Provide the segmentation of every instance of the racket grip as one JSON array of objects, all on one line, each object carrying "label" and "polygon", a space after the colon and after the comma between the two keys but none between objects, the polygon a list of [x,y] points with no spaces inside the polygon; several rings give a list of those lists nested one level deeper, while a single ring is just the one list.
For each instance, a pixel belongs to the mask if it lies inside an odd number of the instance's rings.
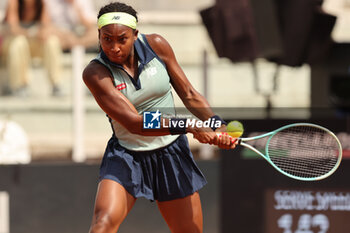
[{"label": "racket grip", "polygon": [[[230,138],[232,143],[235,143],[237,140],[237,144],[240,145],[241,141],[241,139],[232,137],[233,136],[229,136],[229,138]],[[221,133],[216,133],[219,138],[223,135],[228,135],[228,134],[224,132],[219,132]]]}]

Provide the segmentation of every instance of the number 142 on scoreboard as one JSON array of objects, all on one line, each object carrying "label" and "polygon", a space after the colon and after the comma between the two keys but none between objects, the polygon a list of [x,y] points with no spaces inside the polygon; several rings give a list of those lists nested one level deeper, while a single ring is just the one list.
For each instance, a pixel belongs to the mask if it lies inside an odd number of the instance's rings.
[{"label": "number 142 on scoreboard", "polygon": [[298,228],[293,231],[292,226],[294,225],[293,222],[293,215],[289,214],[283,214],[278,220],[277,224],[279,228],[283,229],[282,233],[327,233],[329,228],[329,221],[326,215],[320,214],[313,215],[313,216],[309,214],[304,214],[300,215],[299,219],[296,219],[297,223],[297,227]]}]

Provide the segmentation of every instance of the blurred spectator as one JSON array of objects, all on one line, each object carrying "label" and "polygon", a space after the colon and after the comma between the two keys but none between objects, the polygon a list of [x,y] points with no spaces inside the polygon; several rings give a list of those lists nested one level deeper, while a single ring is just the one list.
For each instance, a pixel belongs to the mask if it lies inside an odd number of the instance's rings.
[{"label": "blurred spectator", "polygon": [[[1,54],[1,47],[3,39],[3,36],[1,32],[2,32],[2,26],[1,22],[3,22],[5,15],[6,8],[7,2],[7,0],[3,0],[5,1],[0,1],[0,56]],[[0,84],[1,86],[1,81]]]},{"label": "blurred spectator", "polygon": [[98,41],[98,37],[96,28],[97,14],[91,1],[92,0],[45,0],[51,20],[55,28],[55,33],[59,36],[63,49],[70,49],[76,45],[81,45],[88,48],[97,48]]},{"label": "blurred spectator", "polygon": [[27,95],[27,88],[30,78],[31,57],[40,57],[46,69],[52,85],[52,94],[56,96],[61,94],[58,84],[61,78],[61,57],[62,51],[59,40],[57,37],[50,34],[50,21],[43,0],[8,0],[4,21],[5,23],[3,31],[4,39],[2,47],[2,54],[8,69],[9,77],[7,84],[8,92],[16,95],[23,96]]}]

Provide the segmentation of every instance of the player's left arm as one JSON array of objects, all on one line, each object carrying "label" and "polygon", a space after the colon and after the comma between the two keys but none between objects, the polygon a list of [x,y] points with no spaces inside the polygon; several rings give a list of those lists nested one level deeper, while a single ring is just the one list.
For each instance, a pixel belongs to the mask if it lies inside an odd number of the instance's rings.
[{"label": "player's left arm", "polygon": [[177,61],[174,53],[171,47],[167,41],[161,36],[157,34],[151,34],[147,36],[147,40],[152,48],[155,52],[162,60],[165,64],[169,75],[171,80],[171,83],[176,92],[179,96],[186,107],[197,117],[202,120],[206,120],[214,115],[215,115],[206,99],[194,88],[188,79],[180,66]]},{"label": "player's left arm", "polygon": [[[206,120],[215,115],[206,99],[194,88],[188,79],[180,66],[177,61],[173,50],[168,42],[161,36],[157,34],[151,34],[146,36],[148,42],[152,48],[155,52],[165,64],[173,87],[186,107],[192,113],[201,120],[205,121]],[[229,138],[223,137],[220,143],[222,148],[227,148],[227,146],[231,147],[230,143]],[[224,125],[218,130],[222,131],[226,131],[226,126]]]}]

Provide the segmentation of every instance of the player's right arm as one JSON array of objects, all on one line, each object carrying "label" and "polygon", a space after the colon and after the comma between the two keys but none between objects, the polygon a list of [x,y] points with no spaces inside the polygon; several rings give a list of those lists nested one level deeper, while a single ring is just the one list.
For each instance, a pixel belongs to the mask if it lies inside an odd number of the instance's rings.
[{"label": "player's right arm", "polygon": [[108,116],[122,124],[125,127],[132,133],[138,133],[142,126],[142,116],[139,115],[134,107],[123,94],[114,87],[112,79],[111,74],[108,69],[103,66],[103,65],[96,62],[92,62],[83,70],[83,80],[86,85],[89,89],[98,104],[101,108]]},{"label": "player's right arm", "polygon": [[142,115],[139,115],[137,111],[130,101],[119,91],[115,87],[112,80],[113,80],[110,71],[106,67],[101,64],[97,62],[92,62],[83,70],[83,79],[85,83],[91,92],[95,99],[98,104],[101,108],[108,116],[117,121],[130,131],[131,133],[148,136],[158,136],[169,135],[170,133],[168,128],[152,130],[142,130],[143,124],[143,119]]}]

